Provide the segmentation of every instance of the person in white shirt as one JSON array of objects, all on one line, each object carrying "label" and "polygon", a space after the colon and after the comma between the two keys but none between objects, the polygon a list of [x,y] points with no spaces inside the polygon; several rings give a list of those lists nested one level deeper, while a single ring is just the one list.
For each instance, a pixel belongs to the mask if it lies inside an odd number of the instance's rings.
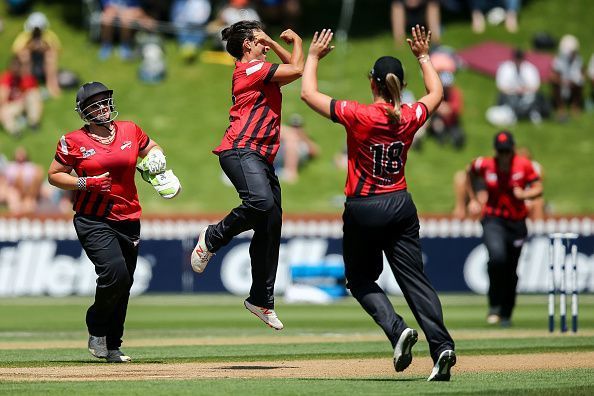
[{"label": "person in white shirt", "polygon": [[518,119],[529,118],[534,122],[538,122],[544,117],[548,115],[543,96],[539,91],[541,82],[539,72],[535,65],[526,60],[522,50],[516,49],[513,54],[513,59],[501,63],[496,72],[496,84],[499,94],[497,102],[499,106],[506,105],[512,109]]}]

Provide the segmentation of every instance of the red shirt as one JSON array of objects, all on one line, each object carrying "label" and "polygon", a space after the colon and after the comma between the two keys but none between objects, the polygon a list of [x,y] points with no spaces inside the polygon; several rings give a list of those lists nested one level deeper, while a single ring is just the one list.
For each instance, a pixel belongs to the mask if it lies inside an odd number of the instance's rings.
[{"label": "red shirt", "polygon": [[488,200],[483,209],[483,216],[493,216],[516,221],[525,219],[528,213],[524,201],[516,199],[513,194],[513,188],[516,187],[524,188],[531,183],[539,180],[539,176],[529,159],[514,154],[510,168],[511,172],[504,172],[498,168],[495,158],[491,157],[480,157],[474,160],[471,164],[471,170],[485,181],[486,187],[488,194]]},{"label": "red shirt", "polygon": [[[441,105],[447,103],[450,107],[451,112],[447,115],[442,115],[443,120],[446,126],[452,126],[457,124],[463,109],[463,99],[462,92],[458,87],[452,86],[444,90],[444,100]],[[436,112],[439,113],[439,110]]]},{"label": "red shirt", "polygon": [[230,110],[230,123],[220,144],[213,152],[217,155],[223,151],[235,148],[247,148],[260,153],[272,164],[279,147],[280,125],[282,97],[279,84],[270,81],[279,65],[257,60],[247,63],[236,62],[232,82],[232,98],[233,104]]},{"label": "red shirt", "polygon": [[102,144],[90,137],[83,128],[62,136],[57,146],[55,157],[56,161],[66,166],[72,167],[78,176],[82,177],[99,175],[108,172],[112,178],[112,187],[110,193],[101,193],[85,191],[75,191],[73,208],[76,213],[92,216],[96,216],[116,221],[125,220],[136,220],[140,218],[141,211],[134,179],[137,159],[140,152],[148,146],[150,139],[137,124],[129,121],[115,121],[116,135],[114,141],[109,144]]},{"label": "red shirt", "polygon": [[18,100],[22,98],[25,92],[38,86],[36,79],[31,75],[27,74],[20,77],[14,75],[8,71],[5,71],[0,77],[0,86],[5,87],[9,90],[9,94],[8,101],[12,102]]},{"label": "red shirt", "polygon": [[347,134],[348,170],[345,191],[346,196],[364,196],[387,193],[407,189],[404,170],[407,158],[407,153],[411,145],[415,132],[426,122],[428,115],[428,111],[425,105],[419,102],[412,104],[402,104],[400,123],[391,123],[384,110],[392,105],[384,103],[365,105],[354,101],[334,100],[331,103],[331,117],[333,121],[338,122],[345,126]]}]

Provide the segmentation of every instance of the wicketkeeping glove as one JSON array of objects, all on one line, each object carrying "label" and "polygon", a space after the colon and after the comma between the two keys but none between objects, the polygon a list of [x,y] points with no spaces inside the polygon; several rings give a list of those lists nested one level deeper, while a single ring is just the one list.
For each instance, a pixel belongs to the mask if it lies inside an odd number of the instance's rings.
[{"label": "wicketkeeping glove", "polygon": [[141,174],[142,178],[147,182],[150,183],[160,196],[166,199],[170,199],[178,195],[181,190],[181,185],[178,178],[175,175],[172,170],[168,170],[164,172],[154,175],[150,174],[149,170],[142,170],[138,165],[137,168]]},{"label": "wicketkeeping glove", "polygon": [[156,147],[151,149],[145,158],[140,162],[145,164],[142,166],[147,170],[153,175],[160,173],[165,172],[166,168],[166,159],[162,151]]}]

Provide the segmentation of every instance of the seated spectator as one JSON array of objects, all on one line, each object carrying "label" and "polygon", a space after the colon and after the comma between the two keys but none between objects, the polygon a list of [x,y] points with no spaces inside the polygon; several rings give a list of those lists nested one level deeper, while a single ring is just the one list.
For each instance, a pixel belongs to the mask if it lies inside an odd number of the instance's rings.
[{"label": "seated spectator", "polygon": [[545,102],[543,95],[539,92],[540,86],[540,77],[539,72],[535,65],[525,59],[524,53],[521,49],[516,49],[513,54],[513,59],[504,62],[499,65],[496,74],[496,84],[498,91],[497,106],[509,106],[515,115],[516,119],[524,119],[528,118],[535,123],[539,123],[544,118],[548,117],[549,109]]},{"label": "seated spectator", "polygon": [[552,67],[553,71],[552,81],[553,99],[553,105],[558,117],[561,122],[566,121],[568,117],[566,107],[568,106],[576,113],[582,109],[583,105],[583,90],[584,82],[583,61],[579,53],[579,42],[575,36],[571,35],[566,35],[560,40],[558,54],[554,59]]},{"label": "seated spectator", "polygon": [[73,200],[74,190],[64,190],[51,185],[46,179],[42,184],[40,189],[39,198],[36,207],[36,214],[49,214],[53,215],[58,214],[72,214]]},{"label": "seated spectator", "polygon": [[280,147],[274,162],[274,165],[281,179],[288,183],[297,183],[300,168],[319,155],[319,148],[317,144],[313,142],[304,129],[303,118],[297,114],[293,114],[289,120],[289,125],[281,125],[280,142]]},{"label": "seated spectator", "polygon": [[43,108],[43,103],[37,83],[34,77],[26,71],[24,66],[17,57],[13,57],[9,65],[9,69],[0,75],[0,122],[3,128],[10,134],[18,137],[27,125],[34,130],[38,130],[41,119]]},{"label": "seated spectator", "polygon": [[101,16],[101,45],[99,55],[100,60],[105,60],[110,57],[113,49],[114,37],[114,28],[119,27],[119,39],[120,45],[119,54],[121,59],[128,60],[133,58],[133,33],[135,29],[142,28],[146,30],[152,30],[155,26],[155,21],[145,13],[140,4],[140,0],[101,0],[103,10]]},{"label": "seated spectator", "polygon": [[422,26],[427,26],[432,33],[432,41],[436,43],[440,42],[440,2],[437,0],[393,0],[391,4],[391,19],[392,29],[395,46],[399,47],[405,43],[406,36],[406,32],[409,32],[412,27],[418,24]]},{"label": "seated spectator", "polygon": [[40,166],[29,161],[27,152],[24,147],[17,147],[14,154],[14,160],[8,163],[4,168],[4,175],[6,186],[5,197],[9,212],[17,215],[34,213],[37,206],[37,201],[43,177],[43,170]]},{"label": "seated spectator", "polygon": [[485,12],[489,12],[487,18],[491,24],[498,24],[505,20],[506,30],[511,33],[517,32],[518,28],[518,13],[521,6],[521,0],[498,0],[494,1],[490,0],[468,0],[471,9],[472,25],[472,29],[474,33],[483,33],[485,29]]},{"label": "seated spectator", "polygon": [[262,16],[263,21],[268,24],[279,25],[284,29],[289,29],[296,30],[299,17],[301,16],[301,9],[300,0],[260,0],[259,3],[258,11]]},{"label": "seated spectator", "polygon": [[443,71],[438,73],[444,89],[444,98],[440,105],[430,119],[428,130],[429,135],[437,139],[438,143],[442,144],[449,140],[455,149],[460,149],[464,146],[465,140],[465,133],[461,124],[461,116],[463,108],[463,98],[462,91],[454,85],[454,74],[451,72]]},{"label": "seated spectator", "polygon": [[61,91],[58,80],[58,61],[61,44],[57,35],[49,29],[49,22],[44,14],[40,12],[33,12],[27,19],[24,25],[24,31],[19,34],[15,40],[12,47],[14,54],[18,56],[21,61],[39,83],[45,83],[48,91],[51,96],[56,97],[60,95]]},{"label": "seated spectator", "polygon": [[206,37],[206,24],[210,16],[211,10],[211,6],[209,0],[175,0],[172,5],[171,12],[171,20],[175,27],[178,43],[180,46],[182,58],[188,62],[194,61],[198,50],[202,45]]},{"label": "seated spectator", "polygon": [[214,36],[215,40],[215,48],[221,50],[225,48],[226,42],[222,40],[221,32],[224,28],[242,20],[249,20],[260,21],[260,17],[256,10],[252,8],[249,0],[230,0],[217,14],[216,18],[208,24],[207,29],[208,33]]}]

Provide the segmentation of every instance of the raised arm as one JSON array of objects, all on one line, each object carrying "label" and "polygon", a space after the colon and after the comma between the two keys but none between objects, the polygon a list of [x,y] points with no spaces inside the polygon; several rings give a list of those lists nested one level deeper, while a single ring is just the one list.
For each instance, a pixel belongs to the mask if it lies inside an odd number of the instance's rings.
[{"label": "raised arm", "polygon": [[307,59],[305,63],[302,82],[301,98],[310,108],[327,118],[331,118],[331,111],[330,107],[332,98],[329,96],[318,91],[317,69],[319,60],[321,59],[334,49],[334,46],[329,46],[334,33],[329,29],[323,29],[320,34],[315,33],[310,46]]},{"label": "raised arm", "polygon": [[407,39],[407,43],[409,44],[411,51],[419,61],[427,94],[418,100],[425,105],[431,115],[433,114],[440,104],[443,99],[443,87],[441,81],[430,60],[429,51],[431,36],[431,31],[426,31],[424,26],[415,25],[412,29],[412,39]]},{"label": "raised arm", "polygon": [[292,44],[293,48],[291,53],[263,32],[256,32],[255,37],[271,48],[277,55],[283,63],[278,67],[271,80],[280,84],[284,85],[294,81],[302,76],[304,61],[302,45],[302,38],[290,29],[281,32],[280,38],[288,44]]}]

